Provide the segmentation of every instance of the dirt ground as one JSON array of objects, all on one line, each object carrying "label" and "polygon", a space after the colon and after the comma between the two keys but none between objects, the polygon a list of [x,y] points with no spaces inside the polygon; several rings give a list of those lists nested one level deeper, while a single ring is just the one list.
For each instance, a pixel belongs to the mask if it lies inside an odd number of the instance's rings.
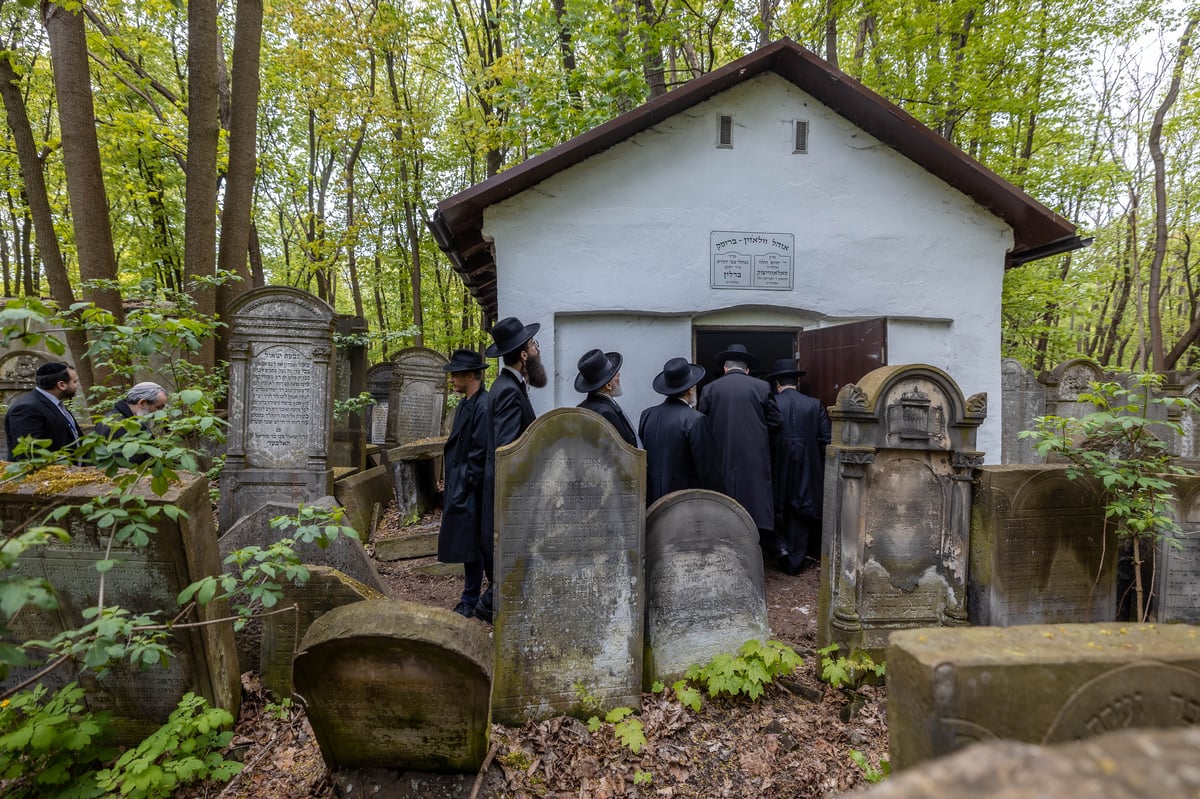
[{"label": "dirt ground", "polygon": [[[640,712],[647,744],[636,754],[615,739],[611,724],[592,734],[581,721],[561,717],[515,729],[493,725],[488,762],[473,783],[469,777],[435,795],[491,798],[510,797],[781,797],[828,797],[868,784],[863,769],[851,758],[854,751],[873,769],[888,755],[884,688],[864,688],[862,708],[850,716],[847,695],[817,680],[819,657],[815,652],[818,570],[810,567],[794,578],[769,570],[765,579],[771,635],[801,653],[805,663],[792,676],[773,683],[759,700],[705,697],[700,712],[689,710],[667,692],[643,695]],[[178,798],[262,799],[340,796],[334,785],[357,784],[349,796],[433,796],[432,792],[413,791],[411,776],[392,772],[373,773],[368,781],[361,775],[329,774],[301,708],[283,707],[264,693],[255,674],[243,675],[244,700],[231,749],[247,766],[227,785],[203,784],[175,793]],[[452,609],[461,591],[461,575],[435,576],[423,572],[436,562],[432,557],[376,565],[392,597]],[[400,529],[394,509],[385,516],[379,534],[415,534],[438,529],[436,514],[416,525]]]}]

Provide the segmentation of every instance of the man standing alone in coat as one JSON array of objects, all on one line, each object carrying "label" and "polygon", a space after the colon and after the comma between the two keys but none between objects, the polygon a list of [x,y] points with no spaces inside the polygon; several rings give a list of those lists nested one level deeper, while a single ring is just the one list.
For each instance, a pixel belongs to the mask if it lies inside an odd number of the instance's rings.
[{"label": "man standing alone in coat", "polygon": [[493,564],[484,554],[492,548],[484,543],[492,537],[493,448],[491,444],[491,424],[488,392],[481,381],[487,364],[474,351],[459,348],[443,368],[449,374],[453,390],[462,396],[455,410],[453,426],[444,448],[445,475],[443,509],[438,542],[438,561],[449,563],[464,563],[464,590],[454,611],[466,617],[472,616],[481,594],[483,577],[486,572],[490,586],[493,579]]},{"label": "man standing alone in coat", "polygon": [[786,555],[774,532],[774,495],[772,490],[770,435],[779,429],[780,418],[770,386],[765,381],[749,376],[749,370],[758,364],[743,345],[735,344],[717,355],[717,362],[723,367],[724,375],[704,387],[698,409],[708,417],[717,455],[723,492],[739,503],[750,515],[759,531],[759,542],[769,560]]},{"label": "man standing alone in coat", "polygon": [[598,413],[610,423],[625,442],[637,448],[637,438],[630,422],[614,399],[621,396],[620,375],[622,356],[616,352],[605,353],[597,348],[587,352],[578,362],[579,373],[574,384],[576,391],[587,394],[586,398],[576,406]]},{"label": "man standing alone in coat", "polygon": [[805,374],[792,359],[779,359],[767,377],[776,383],[776,403],[781,415],[781,427],[772,440],[772,460],[775,495],[776,533],[789,552],[779,565],[789,574],[798,574],[807,557],[819,561],[824,487],[824,452],[831,439],[831,422],[821,402],[796,390],[797,378]]},{"label": "man standing alone in coat", "polygon": [[[493,342],[484,353],[489,358],[502,358],[503,364],[500,373],[491,386],[489,397],[493,449],[504,446],[519,438],[536,417],[528,396],[528,386],[539,388],[546,386],[548,380],[535,336],[540,328],[538,322],[525,327],[517,317],[508,317],[496,323],[491,330]],[[492,624],[494,613],[494,586],[489,585],[487,592],[482,595],[474,610],[475,617]],[[494,523],[488,522],[488,533],[485,537],[485,562],[494,560]]]},{"label": "man standing alone in coat", "polygon": [[696,386],[705,376],[705,368],[678,357],[667,361],[662,372],[653,379],[653,390],[668,397],[660,404],[646,409],[640,417],[639,434],[647,454],[647,505],[674,491],[699,488],[720,491],[722,487],[714,474],[714,453],[707,419],[692,407]]}]

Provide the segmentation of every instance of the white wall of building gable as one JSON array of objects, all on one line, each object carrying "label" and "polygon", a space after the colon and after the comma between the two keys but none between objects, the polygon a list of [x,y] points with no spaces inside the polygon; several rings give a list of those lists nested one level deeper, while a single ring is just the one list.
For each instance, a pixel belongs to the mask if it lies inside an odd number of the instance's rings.
[{"label": "white wall of building gable", "polygon": [[[654,339],[653,372],[635,378],[648,383],[667,357],[690,353],[691,336],[681,333],[695,316],[725,312],[752,319],[757,309],[775,309],[805,326],[880,316],[906,320],[895,331],[888,358],[891,364],[919,360],[947,369],[966,394],[984,391],[999,401],[1000,306],[1004,256],[1013,243],[1009,225],[776,75],[762,75],[668,120],[487,210],[483,234],[495,243],[500,317],[514,315],[555,328],[567,316],[578,315],[562,343],[550,329],[539,335],[546,359],[559,373],[554,391],[534,392],[537,410],[579,402],[572,388],[575,360],[590,346],[621,350],[628,358],[623,379],[629,386],[631,349]],[[789,291],[711,288],[709,279],[710,235],[713,231],[780,233],[794,236],[794,287]],[[989,421],[979,437],[991,461],[999,462],[999,419]],[[733,149],[716,148],[718,114],[733,115]],[[809,121],[809,154],[792,154],[794,119]],[[614,323],[624,315],[640,317],[633,327]]]}]

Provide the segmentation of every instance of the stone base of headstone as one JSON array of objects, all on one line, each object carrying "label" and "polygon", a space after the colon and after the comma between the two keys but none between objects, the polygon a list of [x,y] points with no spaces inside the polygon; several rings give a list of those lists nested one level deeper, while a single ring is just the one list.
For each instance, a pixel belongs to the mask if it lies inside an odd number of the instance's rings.
[{"label": "stone base of headstone", "polygon": [[464,565],[460,563],[434,563],[415,568],[414,572],[434,577],[464,576]]},{"label": "stone base of headstone", "polygon": [[239,469],[227,467],[221,474],[220,480],[219,521],[221,530],[226,531],[238,520],[269,503],[292,503],[309,502],[324,496],[332,495],[333,485],[333,470],[297,471],[258,469]]},{"label": "stone base of headstone", "polygon": [[395,600],[364,601],[331,610],[311,624],[293,664],[293,681],[327,764],[331,769],[377,767],[424,771],[475,773],[484,761],[489,745],[490,723],[489,703],[493,646],[484,626],[448,610]]},{"label": "stone base of headstone", "polygon": [[373,531],[372,526],[393,497],[393,487],[386,467],[375,467],[367,470],[355,472],[334,482],[334,496],[344,510],[344,522],[358,531],[363,541],[367,541]]},{"label": "stone base of headstone", "polygon": [[404,535],[379,536],[374,542],[374,555],[376,560],[386,562],[432,556],[437,554],[438,539],[439,533],[435,532]]},{"label": "stone base of headstone", "polygon": [[445,443],[444,438],[433,441],[396,447],[388,451],[387,457],[401,525],[415,523],[436,502],[438,478],[441,472],[442,455]]},{"label": "stone base of headstone", "polygon": [[1200,630],[1189,625],[1084,624],[1078,625],[1034,625],[1004,628],[922,629],[893,632],[887,652],[889,747],[893,769],[902,769],[950,753],[970,743],[1000,738],[1033,743],[1064,742],[1130,727],[1174,727],[1200,723]]}]

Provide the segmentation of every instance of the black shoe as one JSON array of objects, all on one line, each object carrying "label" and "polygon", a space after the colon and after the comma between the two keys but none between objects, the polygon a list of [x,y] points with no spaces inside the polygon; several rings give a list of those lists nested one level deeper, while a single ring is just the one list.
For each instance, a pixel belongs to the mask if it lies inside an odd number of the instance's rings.
[{"label": "black shoe", "polygon": [[493,624],[493,611],[489,604],[482,599],[473,607],[473,613],[474,617],[483,621],[489,624]]},{"label": "black shoe", "polygon": [[463,600],[454,607],[453,611],[464,617],[468,618],[472,617],[477,603],[475,601]]}]

